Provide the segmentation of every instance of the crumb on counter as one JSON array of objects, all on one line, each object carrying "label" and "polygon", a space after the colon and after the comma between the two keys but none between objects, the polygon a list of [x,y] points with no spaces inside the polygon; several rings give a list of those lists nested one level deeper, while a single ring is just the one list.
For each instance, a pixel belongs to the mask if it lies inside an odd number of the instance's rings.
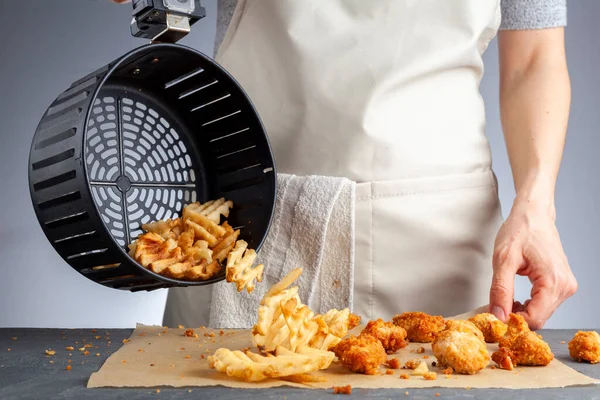
[{"label": "crumb on counter", "polygon": [[387,369],[385,373],[387,375],[393,375],[394,373],[395,372],[391,369]]},{"label": "crumb on counter", "polygon": [[416,353],[421,354],[425,352],[425,348],[421,346],[422,347],[419,347],[416,351]]},{"label": "crumb on counter", "polygon": [[425,380],[436,380],[437,378],[437,373],[433,372],[428,372],[423,375],[423,376]]},{"label": "crumb on counter", "polygon": [[451,375],[453,372],[453,368],[449,366],[449,367],[446,368],[441,372],[445,375]]},{"label": "crumb on counter", "polygon": [[348,385],[344,386],[334,386],[332,387],[334,395],[335,394],[345,394],[349,395],[352,394],[352,389],[351,385]]},{"label": "crumb on counter", "polygon": [[397,369],[401,367],[400,360],[397,358],[392,358],[387,361],[387,363],[388,367],[392,369]]},{"label": "crumb on counter", "polygon": [[401,374],[400,377],[400,379],[404,379],[406,380],[410,379],[410,376],[407,374]]},{"label": "crumb on counter", "polygon": [[184,334],[187,337],[194,337],[196,335],[194,330],[190,328],[191,329],[187,329]]}]

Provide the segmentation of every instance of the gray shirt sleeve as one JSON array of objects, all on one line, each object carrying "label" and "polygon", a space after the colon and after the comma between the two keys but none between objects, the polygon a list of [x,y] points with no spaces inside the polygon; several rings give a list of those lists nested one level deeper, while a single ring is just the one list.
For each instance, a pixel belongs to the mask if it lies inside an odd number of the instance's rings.
[{"label": "gray shirt sleeve", "polygon": [[567,23],[567,7],[566,0],[501,0],[502,22],[501,20],[500,30],[520,30],[539,29],[559,27],[564,27]]}]

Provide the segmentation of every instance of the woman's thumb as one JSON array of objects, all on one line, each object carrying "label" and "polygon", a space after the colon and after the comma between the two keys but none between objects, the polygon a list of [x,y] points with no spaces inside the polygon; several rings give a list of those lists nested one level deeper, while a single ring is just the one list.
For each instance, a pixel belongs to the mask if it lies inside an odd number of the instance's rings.
[{"label": "woman's thumb", "polygon": [[490,312],[503,322],[507,320],[508,315],[512,310],[514,295],[514,284],[515,274],[507,264],[495,267],[490,290]]}]

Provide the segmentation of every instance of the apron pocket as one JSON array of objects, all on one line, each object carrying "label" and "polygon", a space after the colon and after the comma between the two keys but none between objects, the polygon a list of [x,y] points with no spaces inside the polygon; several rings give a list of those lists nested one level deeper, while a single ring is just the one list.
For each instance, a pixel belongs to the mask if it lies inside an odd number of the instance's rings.
[{"label": "apron pocket", "polygon": [[492,271],[491,261],[494,240],[502,221],[494,173],[488,172],[442,177],[366,183],[357,185],[355,296],[354,310],[369,319],[381,317],[389,320],[396,313],[407,311],[420,311],[447,316],[459,314],[487,303]]}]

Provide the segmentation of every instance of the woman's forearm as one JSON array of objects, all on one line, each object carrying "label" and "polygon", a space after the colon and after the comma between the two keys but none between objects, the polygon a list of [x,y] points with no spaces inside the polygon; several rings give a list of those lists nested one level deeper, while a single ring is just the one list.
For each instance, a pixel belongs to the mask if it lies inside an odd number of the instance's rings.
[{"label": "woman's forearm", "polygon": [[500,56],[500,97],[501,119],[517,196],[515,204],[533,203],[543,211],[548,211],[554,218],[554,190],[563,152],[570,105],[570,84],[564,49],[564,38],[562,28],[539,31],[501,32],[499,40]]}]

